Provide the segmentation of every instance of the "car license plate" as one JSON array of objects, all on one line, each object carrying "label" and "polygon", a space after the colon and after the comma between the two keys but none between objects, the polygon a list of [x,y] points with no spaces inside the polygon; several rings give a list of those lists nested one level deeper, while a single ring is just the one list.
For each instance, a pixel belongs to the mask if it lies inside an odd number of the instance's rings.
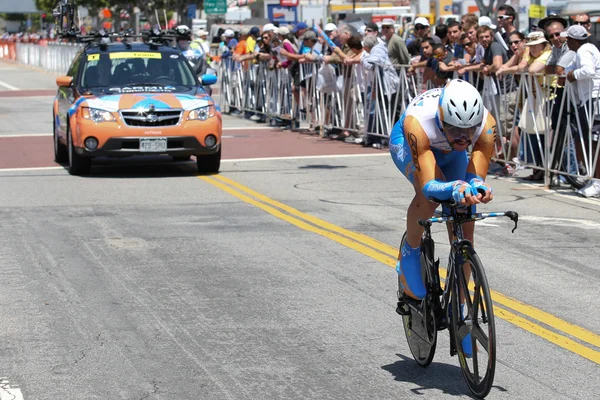
[{"label": "car license plate", "polygon": [[140,138],[140,152],[167,152],[167,138]]}]

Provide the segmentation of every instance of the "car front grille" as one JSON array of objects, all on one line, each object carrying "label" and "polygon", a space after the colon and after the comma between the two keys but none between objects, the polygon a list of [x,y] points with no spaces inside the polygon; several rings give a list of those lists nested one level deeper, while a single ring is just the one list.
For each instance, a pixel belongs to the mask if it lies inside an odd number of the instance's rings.
[{"label": "car front grille", "polygon": [[182,113],[182,110],[178,109],[171,109],[167,110],[155,110],[151,112],[148,110],[122,110],[120,113],[123,120],[126,125],[136,127],[148,127],[171,126],[177,125],[180,121]]}]

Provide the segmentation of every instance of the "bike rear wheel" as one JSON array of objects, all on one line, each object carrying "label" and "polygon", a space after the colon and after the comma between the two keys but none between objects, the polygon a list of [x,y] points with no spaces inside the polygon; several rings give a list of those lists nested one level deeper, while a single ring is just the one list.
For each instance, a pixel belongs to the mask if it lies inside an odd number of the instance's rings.
[{"label": "bike rear wheel", "polygon": [[[476,253],[470,245],[464,245],[456,261],[456,274],[457,278],[452,291],[452,323],[451,327],[462,372],[468,387],[475,396],[482,398],[488,394],[493,384],[496,360],[496,339],[493,307],[488,282],[481,262]],[[463,263],[468,264],[471,270],[471,279],[467,283],[462,267]],[[460,292],[465,293],[464,300],[460,300]],[[466,339],[465,348],[463,348],[463,339]]]},{"label": "bike rear wheel", "polygon": [[[417,364],[424,368],[430,365],[434,357],[437,343],[437,327],[434,300],[429,279],[430,274],[424,273],[425,285],[428,289],[428,293],[424,301],[422,302],[404,297],[404,313],[402,316],[405,334],[409,348],[414,359]],[[421,246],[421,262],[422,268],[432,268],[434,252],[433,241],[429,239],[430,242],[423,242]],[[414,309],[416,308],[421,309],[422,313]],[[403,237],[401,248],[405,238]]]}]

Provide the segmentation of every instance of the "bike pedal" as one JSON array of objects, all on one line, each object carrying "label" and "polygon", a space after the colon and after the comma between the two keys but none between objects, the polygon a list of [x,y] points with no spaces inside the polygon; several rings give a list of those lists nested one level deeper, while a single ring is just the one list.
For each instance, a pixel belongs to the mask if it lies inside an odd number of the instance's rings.
[{"label": "bike pedal", "polygon": [[404,301],[400,300],[399,302],[398,300],[396,311],[399,315],[404,316],[410,316],[410,310],[408,306]]}]

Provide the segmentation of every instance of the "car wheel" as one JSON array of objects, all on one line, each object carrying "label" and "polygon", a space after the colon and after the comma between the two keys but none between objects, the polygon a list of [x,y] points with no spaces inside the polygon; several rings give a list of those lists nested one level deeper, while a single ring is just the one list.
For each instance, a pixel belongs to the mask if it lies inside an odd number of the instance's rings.
[{"label": "car wheel", "polygon": [[190,160],[191,156],[187,155],[188,156],[174,156],[172,157],[174,161],[179,161],[177,162],[186,161]]},{"label": "car wheel", "polygon": [[83,157],[77,154],[73,144],[71,132],[69,127],[67,127],[68,147],[69,169],[69,174],[74,175],[85,175],[89,174],[91,165],[91,159],[89,158]]},{"label": "car wheel", "polygon": [[220,167],[221,155],[221,148],[219,148],[218,152],[213,154],[207,155],[196,155],[197,161],[197,165],[199,173],[211,174],[212,173],[218,173]]},{"label": "car wheel", "polygon": [[54,115],[53,122],[53,127],[54,149],[54,155],[56,163],[63,163],[68,161],[68,151],[66,146],[60,143],[58,135],[56,129],[56,118]]}]

